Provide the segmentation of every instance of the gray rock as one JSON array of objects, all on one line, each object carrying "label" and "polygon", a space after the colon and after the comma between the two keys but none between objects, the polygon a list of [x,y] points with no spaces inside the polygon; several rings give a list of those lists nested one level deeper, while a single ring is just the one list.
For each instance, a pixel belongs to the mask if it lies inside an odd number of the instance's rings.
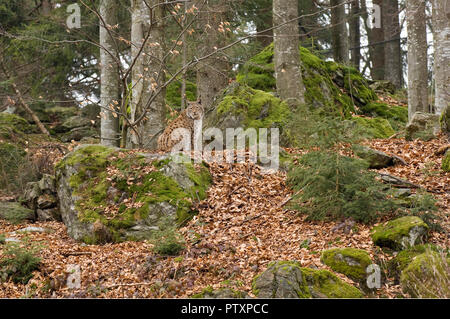
[{"label": "gray rock", "polygon": [[[114,183],[118,181],[105,180],[105,176],[101,174],[112,161],[111,157],[121,150],[97,145],[85,145],[76,148],[72,153],[67,154],[61,162],[56,166],[57,186],[57,191],[62,220],[67,227],[69,235],[76,240],[93,243],[132,239],[139,240],[148,238],[162,227],[179,225],[180,218],[187,218],[185,197],[187,193],[194,200],[191,190],[193,186],[199,187],[194,182],[192,171],[188,171],[188,166],[184,163],[177,163],[169,156],[157,156],[149,154],[140,158],[141,163],[151,163],[156,160],[160,162],[153,168],[165,177],[150,182],[155,184],[164,183],[160,187],[168,191],[162,195],[158,195],[148,190],[148,184],[141,183],[140,187],[147,187],[145,192],[152,201],[147,200],[141,196],[137,199],[132,197],[132,193],[128,193],[127,188],[120,188]],[[90,200],[91,193],[82,193],[87,189],[95,188],[98,183],[103,183],[106,187],[97,193],[98,200],[104,204],[122,207],[120,212],[111,220],[106,221],[102,216],[102,207],[94,206],[96,217],[84,218],[83,203]],[[128,204],[136,200],[140,201],[137,206],[138,212],[134,211],[124,214],[132,209],[121,205],[126,199]],[[133,180],[137,173],[142,175],[139,168],[123,171],[124,174],[133,174]],[[127,176],[121,176],[120,180],[122,184],[127,181]],[[75,185],[71,182],[74,176],[79,185]],[[136,157],[131,157],[130,160],[137,161]],[[185,201],[181,206],[180,201]],[[95,184],[90,183],[95,180]]]},{"label": "gray rock", "polygon": [[62,142],[69,142],[73,140],[75,141],[79,141],[83,139],[84,138],[89,138],[94,137],[99,135],[96,129],[95,129],[91,127],[79,127],[72,129],[68,132],[64,134],[60,137]]},{"label": "gray rock", "polygon": [[396,156],[392,156],[380,151],[369,148],[369,147],[357,145],[353,148],[357,156],[365,160],[369,163],[369,168],[377,169],[384,168],[398,164],[406,164],[404,160]]},{"label": "gray rock", "polygon": [[429,113],[415,112],[410,122],[406,127],[405,138],[407,140],[413,140],[417,138],[428,140],[434,137],[439,133],[440,129],[439,119],[439,115]]},{"label": "gray rock", "polygon": [[41,191],[49,194],[56,193],[56,190],[55,177],[47,174],[43,174],[43,176],[41,179],[38,183],[39,188]]},{"label": "gray rock", "polygon": [[59,209],[55,207],[56,208],[44,209],[37,209],[36,212],[38,221],[44,221],[42,222],[51,221],[61,221],[61,215]]},{"label": "gray rock", "polygon": [[294,261],[280,261],[270,263],[267,270],[263,272],[254,278],[252,287],[254,294],[260,298],[359,298],[363,295],[360,290],[344,282],[327,270],[321,270],[301,267],[299,263]]}]

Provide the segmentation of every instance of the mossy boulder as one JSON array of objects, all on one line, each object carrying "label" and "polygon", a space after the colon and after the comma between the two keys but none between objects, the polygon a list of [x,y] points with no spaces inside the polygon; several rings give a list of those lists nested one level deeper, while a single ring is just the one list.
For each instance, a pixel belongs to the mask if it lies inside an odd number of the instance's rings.
[{"label": "mossy boulder", "polygon": [[242,299],[249,298],[248,294],[245,292],[236,290],[229,288],[222,288],[214,290],[212,287],[208,287],[204,289],[199,293],[194,295],[190,298],[197,299]]},{"label": "mossy boulder", "polygon": [[26,221],[30,221],[35,220],[35,215],[34,211],[22,206],[20,203],[14,202],[0,202],[0,218],[14,224],[20,223]]},{"label": "mossy boulder", "polygon": [[204,164],[192,164],[189,158],[184,158],[185,162],[176,161],[174,157],[130,152],[98,145],[83,145],[66,155],[56,166],[56,183],[62,219],[68,228],[68,233],[72,238],[89,243],[115,242],[133,239],[138,240],[150,238],[156,232],[180,225],[194,214],[193,202],[206,198],[206,191],[211,181],[210,173]]},{"label": "mossy boulder", "polygon": [[298,262],[292,261],[280,261],[270,263],[267,270],[263,272],[254,278],[252,286],[253,293],[260,298],[360,298],[363,296],[360,290],[344,282],[327,270],[320,270],[302,267]]},{"label": "mossy boulder", "polygon": [[34,133],[34,128],[28,121],[21,117],[17,115],[8,113],[0,112],[0,139],[6,141],[12,141],[16,137],[21,137],[25,134]]},{"label": "mossy boulder", "polygon": [[402,272],[400,278],[400,283],[403,291],[414,298],[450,298],[450,259],[446,253],[439,253],[428,249],[426,252],[415,257]]},{"label": "mossy boulder", "polygon": [[388,262],[387,266],[390,277],[391,276],[398,280],[402,271],[413,261],[415,257],[424,253],[428,250],[438,252],[442,251],[442,249],[434,245],[430,244],[422,244],[420,245],[416,245],[405,250],[400,251],[395,257]]},{"label": "mossy boulder", "polygon": [[356,122],[362,129],[362,131],[366,133],[367,137],[372,138],[388,138],[396,133],[395,132],[388,120],[383,118],[376,118],[356,117],[352,117],[352,121]]},{"label": "mossy boulder", "polygon": [[255,89],[240,83],[234,82],[224,90],[223,94],[214,102],[212,107],[205,115],[203,126],[205,128],[212,127],[216,127],[223,130],[227,128],[236,128],[241,127],[245,129],[250,127],[255,129],[277,127],[281,129],[291,115],[288,105],[270,93]]},{"label": "mossy boulder", "polygon": [[426,141],[431,139],[435,137],[440,130],[439,123],[439,115],[429,113],[415,112],[410,122],[406,127],[405,139],[410,141],[416,139],[421,139]]},{"label": "mossy boulder", "polygon": [[[68,119],[79,114],[80,110],[79,108],[73,106],[73,107],[54,106],[52,107],[46,108],[45,111],[48,115],[51,121],[53,122],[57,122],[62,123]],[[98,112],[97,115],[99,114]]]},{"label": "mossy boulder", "polygon": [[447,151],[442,161],[442,170],[446,172],[450,172],[450,151]]},{"label": "mossy boulder", "polygon": [[376,169],[384,168],[395,165],[396,163],[400,162],[400,159],[377,150],[372,149],[368,147],[359,145],[354,145],[353,150],[358,157],[365,160],[369,163],[369,168]]},{"label": "mossy boulder", "polygon": [[450,105],[448,105],[444,110],[441,115],[439,120],[441,129],[442,132],[446,133],[450,133]]},{"label": "mossy boulder", "polygon": [[388,247],[394,250],[403,250],[415,245],[422,243],[429,227],[423,220],[415,216],[407,216],[389,221],[381,225],[374,227],[371,231],[371,236],[375,245],[383,247]]},{"label": "mossy boulder", "polygon": [[386,119],[390,124],[394,130],[399,130],[404,129],[408,121],[408,110],[406,107],[398,106],[391,106],[385,103],[375,102],[371,102],[367,104],[360,107],[359,111],[363,114],[372,117],[378,117]]},{"label": "mossy boulder", "polygon": [[357,282],[362,282],[367,278],[366,269],[369,265],[373,263],[369,255],[366,251],[358,249],[352,248],[335,248],[323,251],[321,256],[321,260],[324,264],[329,266],[333,270],[337,272],[345,275],[351,279]]},{"label": "mossy boulder", "polygon": [[[307,49],[300,46],[300,57],[302,64],[302,69],[303,81],[306,89],[305,94],[306,104],[316,107],[321,107],[334,112],[348,116],[352,113],[358,112],[353,105],[360,107],[378,99],[375,93],[370,87],[367,82],[361,74],[354,68],[346,66],[330,61],[325,61]],[[274,63],[273,61],[274,49],[273,43],[258,54],[251,58],[243,67],[237,76],[237,81],[241,83],[246,84],[252,88],[268,92],[276,92],[276,83],[274,75]]]},{"label": "mossy boulder", "polygon": [[394,94],[396,90],[396,86],[391,82],[386,80],[381,80],[377,81],[374,81],[374,83],[370,84],[370,87],[376,92],[385,93]]}]

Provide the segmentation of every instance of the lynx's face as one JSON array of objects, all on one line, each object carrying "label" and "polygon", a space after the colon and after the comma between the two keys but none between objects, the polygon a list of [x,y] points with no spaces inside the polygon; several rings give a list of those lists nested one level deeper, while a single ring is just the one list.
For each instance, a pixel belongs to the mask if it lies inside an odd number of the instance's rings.
[{"label": "lynx's face", "polygon": [[186,110],[186,115],[190,118],[194,120],[198,120],[202,118],[204,111],[202,105],[197,102],[190,102]]}]

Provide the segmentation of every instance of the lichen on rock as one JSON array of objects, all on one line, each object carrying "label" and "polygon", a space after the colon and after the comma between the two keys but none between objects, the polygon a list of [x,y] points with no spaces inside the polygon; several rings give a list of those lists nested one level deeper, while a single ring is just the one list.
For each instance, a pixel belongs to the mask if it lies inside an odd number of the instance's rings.
[{"label": "lichen on rock", "polygon": [[129,240],[139,240],[151,237],[153,233],[161,230],[165,227],[176,227],[192,216],[194,212],[192,208],[194,202],[205,198],[207,189],[211,181],[210,173],[203,163],[196,166],[190,162],[176,163],[170,155],[163,156],[130,152],[98,145],[87,145],[76,149],[56,165],[57,188],[63,222],[67,225],[69,235],[75,239],[90,243]]},{"label": "lichen on rock", "polygon": [[421,218],[414,216],[406,216],[393,220],[387,222],[387,223],[374,227],[371,231],[371,236],[374,244],[383,247],[388,247],[395,250],[401,250],[406,249],[417,244],[423,243],[424,237],[428,230],[428,226]]},{"label": "lichen on rock", "polygon": [[301,267],[300,263],[293,261],[280,261],[270,263],[267,270],[256,276],[253,280],[252,289],[254,294],[260,298],[360,298],[363,296],[360,290],[344,282],[327,270],[321,270]]}]

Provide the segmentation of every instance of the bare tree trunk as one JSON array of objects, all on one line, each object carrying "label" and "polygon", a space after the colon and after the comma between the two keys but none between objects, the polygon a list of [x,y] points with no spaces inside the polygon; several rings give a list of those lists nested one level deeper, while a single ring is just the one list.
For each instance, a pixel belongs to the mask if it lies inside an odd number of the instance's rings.
[{"label": "bare tree trunk", "polygon": [[401,88],[403,83],[402,79],[403,75],[401,56],[401,52],[400,35],[401,31],[399,21],[399,11],[398,0],[383,0],[382,21],[384,27],[385,51],[385,66],[384,70],[385,74],[385,79],[393,83],[397,88]]},{"label": "bare tree trunk", "polygon": [[[372,27],[369,32],[369,48],[372,65],[371,74],[373,80],[385,80],[385,46],[384,42],[385,38],[384,33],[384,27],[382,19],[381,21],[381,27]],[[373,0],[373,5],[378,5],[381,9],[381,16],[383,16],[383,0]]]},{"label": "bare tree trunk", "polygon": [[425,1],[421,0],[407,0],[406,15],[407,20],[408,42],[408,116],[410,121],[415,112],[429,112],[428,103],[428,91],[427,50],[426,27]]},{"label": "bare tree trunk", "polygon": [[115,59],[112,55],[116,55],[116,48],[111,33],[111,27],[117,23],[116,16],[115,0],[100,0],[100,14],[102,18],[100,22],[100,44],[102,48],[100,49],[101,87],[100,97],[101,113],[101,144],[109,146],[119,146],[119,116],[114,111],[119,111],[119,88],[118,84],[119,80],[118,66]]},{"label": "bare tree trunk", "polygon": [[351,17],[349,20],[350,30],[350,35],[351,57],[351,64],[360,71],[361,53],[360,49],[361,43],[360,20],[361,11],[360,7],[359,0],[354,0],[351,4],[351,9],[350,13]]},{"label": "bare tree trunk", "polygon": [[348,34],[346,22],[345,4],[345,0],[330,0],[331,10],[332,37],[332,42],[333,56],[335,61],[344,63],[346,65],[349,61],[349,55]]},{"label": "bare tree trunk", "polygon": [[[182,112],[185,109],[186,105],[186,69],[184,69],[182,73],[181,92],[181,108]],[[187,62],[187,50],[188,46],[187,45],[186,33],[185,31],[182,35],[182,66],[185,66]],[[184,3],[184,15],[182,20],[182,24],[181,24],[183,29],[185,28],[187,16],[187,5],[188,4]]]},{"label": "bare tree trunk", "polygon": [[[139,137],[131,130],[129,131],[131,135],[131,148],[141,147],[151,149],[156,149],[157,145],[157,137],[163,130],[165,126],[166,107],[165,104],[165,90],[162,90],[159,94],[147,108],[147,104],[151,96],[164,84],[165,78],[164,67],[161,66],[161,62],[164,56],[164,6],[157,4],[165,2],[162,0],[132,0],[132,26],[131,30],[132,52],[132,60],[138,56],[132,70],[132,91],[131,114],[131,122],[135,121],[145,113],[144,121],[139,122],[137,129]],[[144,47],[142,48],[144,40],[149,35]]]},{"label": "bare tree trunk", "polygon": [[[450,12],[450,1],[433,0],[433,23],[434,45],[434,67],[435,89],[435,112],[440,115],[446,107],[450,107],[450,24],[449,20]],[[445,5],[447,2],[447,8]]]},{"label": "bare tree trunk", "polygon": [[277,91],[281,99],[287,100],[290,105],[294,105],[298,103],[305,103],[304,95],[305,91],[302,77],[299,47],[299,28],[297,20],[287,23],[287,21],[294,19],[298,16],[298,6],[296,0],[273,0],[273,21],[275,26],[286,24],[274,30],[274,54],[275,74]]},{"label": "bare tree trunk", "polygon": [[[201,103],[205,110],[209,109],[213,103],[215,98],[228,84],[228,73],[230,69],[230,65],[224,56],[219,55],[215,55],[197,64],[197,95],[201,101]],[[199,56],[204,56],[215,51],[218,48],[224,46],[226,37],[224,32],[219,31],[220,24],[226,21],[226,13],[227,9],[225,4],[218,0],[210,1],[208,5],[203,6],[202,12],[198,16],[198,24],[199,28],[202,32],[198,47]]]}]

